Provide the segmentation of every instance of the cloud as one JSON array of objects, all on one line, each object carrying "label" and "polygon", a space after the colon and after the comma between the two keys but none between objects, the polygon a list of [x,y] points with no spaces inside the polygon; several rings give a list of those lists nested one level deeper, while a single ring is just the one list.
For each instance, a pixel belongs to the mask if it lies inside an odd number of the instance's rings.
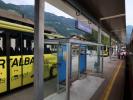
[{"label": "cloud", "polygon": [[63,16],[67,18],[73,18],[73,17],[60,10],[57,8],[46,2],[45,5],[45,11],[48,12],[52,13],[58,16]]},{"label": "cloud", "polygon": [[2,0],[6,3],[10,3],[18,5],[34,5],[34,0]]}]

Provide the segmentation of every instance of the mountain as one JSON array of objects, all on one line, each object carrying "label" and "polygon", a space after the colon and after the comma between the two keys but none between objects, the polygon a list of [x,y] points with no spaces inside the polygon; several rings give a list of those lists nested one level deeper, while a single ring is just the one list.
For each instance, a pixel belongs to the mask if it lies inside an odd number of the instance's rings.
[{"label": "mountain", "polygon": [[[75,28],[75,21],[74,19],[66,18],[62,16],[58,16],[48,12],[45,12],[45,25],[46,27],[50,27],[54,28],[57,32],[63,35],[68,37],[72,35],[76,35],[85,34],[84,32],[79,30]],[[0,8],[6,10],[14,12],[17,14],[22,15],[26,18],[28,18],[34,20],[34,6],[32,5],[17,5],[4,3],[2,0],[0,0]]]},{"label": "mountain", "polygon": [[128,25],[126,28],[126,35],[127,39],[126,37],[127,41],[125,42],[129,43],[130,42],[130,38],[132,30],[133,30],[133,26],[132,25]]},{"label": "mountain", "polygon": [[20,10],[19,6],[12,4],[9,3],[9,4],[4,3],[2,0],[0,0],[0,8],[6,10],[13,11],[19,14],[21,13]]}]

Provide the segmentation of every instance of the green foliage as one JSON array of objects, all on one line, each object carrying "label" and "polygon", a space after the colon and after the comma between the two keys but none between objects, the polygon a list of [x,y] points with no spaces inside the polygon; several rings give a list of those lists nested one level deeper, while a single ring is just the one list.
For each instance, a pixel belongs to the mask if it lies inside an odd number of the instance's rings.
[{"label": "green foliage", "polygon": [[109,45],[109,37],[106,36],[102,34],[101,36],[101,40],[102,44],[107,45]]},{"label": "green foliage", "polygon": [[88,50],[97,50],[97,46],[88,46]]},{"label": "green foliage", "polygon": [[92,33],[88,33],[84,34],[84,36],[87,41],[96,42],[97,44],[98,40],[98,32],[96,30],[92,29]]},{"label": "green foliage", "polygon": [[[98,32],[96,30],[92,29],[92,33],[88,33],[84,34],[84,38],[88,41],[97,43],[98,41]],[[88,50],[97,50],[97,46],[88,46]]]}]

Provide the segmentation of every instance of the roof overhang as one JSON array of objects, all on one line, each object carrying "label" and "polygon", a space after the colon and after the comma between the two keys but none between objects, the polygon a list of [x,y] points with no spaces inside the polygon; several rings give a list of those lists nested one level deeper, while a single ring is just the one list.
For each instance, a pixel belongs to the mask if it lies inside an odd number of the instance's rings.
[{"label": "roof overhang", "polygon": [[12,12],[6,10],[0,9],[0,19],[2,19],[11,20],[22,24],[23,23],[27,24],[25,23],[30,24],[32,24],[30,25],[34,24],[32,20],[25,18],[22,16]]},{"label": "roof overhang", "polygon": [[[45,0],[48,2],[58,8],[62,10],[67,13],[76,18],[77,17],[76,13],[77,11],[81,13],[83,15],[79,16],[80,21],[81,20],[86,20],[88,19],[92,21],[94,23],[99,26],[99,25],[103,27],[109,35],[110,35],[114,38],[118,40],[122,41],[126,40],[124,38],[126,33],[125,30],[126,26],[125,17],[125,0]],[[99,21],[101,20],[99,19],[105,19],[103,20]],[[86,19],[85,18],[86,16]]]}]

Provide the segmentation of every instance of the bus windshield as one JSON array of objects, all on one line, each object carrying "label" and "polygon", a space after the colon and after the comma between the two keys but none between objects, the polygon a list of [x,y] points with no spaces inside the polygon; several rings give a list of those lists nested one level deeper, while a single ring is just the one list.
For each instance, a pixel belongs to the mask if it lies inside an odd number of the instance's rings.
[{"label": "bus windshield", "polygon": [[44,48],[44,54],[49,54],[58,52],[57,51],[57,46],[55,45],[46,45],[45,43]]}]

